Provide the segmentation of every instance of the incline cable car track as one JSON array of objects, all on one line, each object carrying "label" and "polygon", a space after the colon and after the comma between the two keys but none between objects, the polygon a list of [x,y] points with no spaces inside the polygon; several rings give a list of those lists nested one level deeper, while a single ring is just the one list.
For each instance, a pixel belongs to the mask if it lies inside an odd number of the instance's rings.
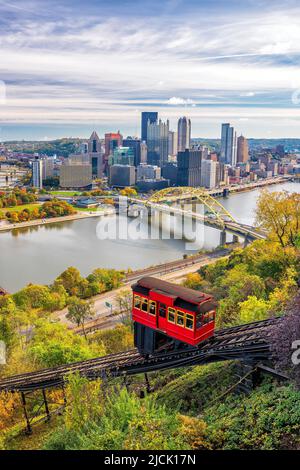
[{"label": "incline cable car track", "polygon": [[18,391],[23,392],[62,386],[66,383],[68,373],[77,372],[90,380],[136,374],[160,370],[233,359],[250,360],[254,359],[258,361],[269,359],[271,354],[268,339],[268,331],[269,327],[281,321],[281,317],[222,329],[214,333],[216,334],[204,344],[198,347],[162,353],[145,358],[135,349],[128,351],[56,367],[5,378],[0,383],[0,391]]}]

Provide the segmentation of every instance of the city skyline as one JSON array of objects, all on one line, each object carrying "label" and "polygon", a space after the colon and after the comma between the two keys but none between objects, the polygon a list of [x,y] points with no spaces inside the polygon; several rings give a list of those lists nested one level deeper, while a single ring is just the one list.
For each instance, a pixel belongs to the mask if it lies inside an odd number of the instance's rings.
[{"label": "city skyline", "polygon": [[250,137],[265,138],[299,137],[300,124],[300,74],[297,66],[300,52],[300,8],[296,1],[273,1],[271,9],[268,1],[248,0],[241,5],[236,1],[223,2],[219,0],[209,2],[172,0],[166,1],[120,2],[115,0],[109,3],[101,1],[87,0],[83,12],[78,1],[21,0],[17,2],[0,1],[1,47],[0,72],[1,87],[0,106],[0,139],[39,139],[74,136],[84,137],[95,128],[101,135],[120,129],[124,135],[140,135],[140,112],[145,111],[157,111],[162,120],[170,119],[170,128],[175,130],[179,116],[186,116],[193,121],[192,137],[220,138],[219,128],[222,122],[230,122],[238,132]]}]

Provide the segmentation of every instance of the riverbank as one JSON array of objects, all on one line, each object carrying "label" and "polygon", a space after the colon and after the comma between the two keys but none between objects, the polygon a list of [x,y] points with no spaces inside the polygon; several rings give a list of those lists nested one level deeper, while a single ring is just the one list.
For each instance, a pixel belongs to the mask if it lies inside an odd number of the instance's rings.
[{"label": "riverbank", "polygon": [[60,223],[70,221],[87,218],[103,216],[107,215],[111,215],[115,213],[114,208],[110,209],[107,208],[102,210],[86,212],[87,211],[79,211],[75,214],[66,216],[49,218],[45,219],[40,219],[12,224],[8,221],[4,221],[0,222],[0,232],[5,232],[15,230],[26,227],[31,227],[50,224],[56,223]]}]

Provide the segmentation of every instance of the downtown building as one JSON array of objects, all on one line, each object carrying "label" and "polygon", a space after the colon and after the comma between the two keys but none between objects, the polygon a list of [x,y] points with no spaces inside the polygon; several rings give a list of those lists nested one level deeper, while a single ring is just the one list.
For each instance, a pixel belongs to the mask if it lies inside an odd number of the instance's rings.
[{"label": "downtown building", "polygon": [[228,164],[232,166],[236,166],[237,160],[237,138],[236,133],[233,127],[231,127],[229,123],[223,123],[221,133],[221,142],[220,163]]},{"label": "downtown building", "polygon": [[197,187],[201,185],[201,150],[194,150],[186,149],[183,151],[179,151],[177,157],[177,182],[178,186],[184,186]]},{"label": "downtown building", "polygon": [[121,146],[122,146],[123,141],[123,137],[120,133],[120,131],[116,132],[118,133],[106,133],[105,136],[105,148],[104,161],[105,171],[107,171],[107,168],[109,156],[113,154],[115,148]]},{"label": "downtown building", "polygon": [[201,167],[201,186],[206,188],[209,189],[215,188],[217,183],[218,162],[211,160],[202,160]]},{"label": "downtown building", "polygon": [[147,132],[147,163],[151,165],[156,165],[162,167],[168,162],[169,148],[169,121],[164,122],[160,119],[159,121],[153,122],[148,121]]},{"label": "downtown building", "polygon": [[123,139],[123,146],[132,149],[134,156],[134,165],[137,166],[141,163],[141,140],[137,138],[129,137],[125,138],[127,139]]},{"label": "downtown building", "polygon": [[142,112],[141,115],[141,140],[145,142],[147,142],[148,123],[156,123],[158,119],[158,113],[156,112]]},{"label": "downtown building", "polygon": [[186,117],[183,117],[178,120],[178,130],[177,134],[178,138],[178,144],[177,148],[178,152],[184,152],[185,150],[190,148],[191,142],[191,120]]},{"label": "downtown building", "polygon": [[102,178],[103,176],[103,156],[101,142],[98,135],[95,131],[93,131],[87,144],[88,154],[89,161],[92,167],[92,174],[93,178]]},{"label": "downtown building", "polygon": [[131,186],[135,185],[136,179],[136,171],[135,162],[134,149],[130,147],[120,146],[119,147],[115,147],[112,155],[110,155],[108,163],[109,163],[108,169],[109,185],[116,187],[122,187]]},{"label": "downtown building", "polygon": [[249,152],[248,143],[247,139],[243,136],[242,135],[238,137],[237,142],[237,163],[247,163],[249,159]]},{"label": "downtown building", "polygon": [[32,162],[32,186],[36,188],[42,189],[43,185],[43,160],[36,156]]},{"label": "downtown building", "polygon": [[79,158],[68,158],[60,168],[60,177],[59,181],[60,187],[73,189],[86,188],[91,187],[92,183],[92,165],[87,161],[81,160],[80,162],[79,156],[75,156]]}]

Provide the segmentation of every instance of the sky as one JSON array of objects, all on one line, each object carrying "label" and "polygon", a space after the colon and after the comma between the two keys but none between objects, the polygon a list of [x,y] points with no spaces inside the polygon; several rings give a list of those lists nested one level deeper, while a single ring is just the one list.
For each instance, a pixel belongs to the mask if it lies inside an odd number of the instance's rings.
[{"label": "sky", "polygon": [[125,135],[140,135],[140,111],[158,111],[161,119],[169,119],[171,128],[175,129],[178,117],[186,115],[192,119],[192,137],[219,138],[221,122],[230,122],[238,132],[248,137],[265,138],[300,137],[300,5],[298,0],[226,0],[134,0],[12,0],[0,1],[0,140],[19,139],[48,139],[62,137],[87,137],[95,128],[101,137],[106,132],[120,130]]}]

